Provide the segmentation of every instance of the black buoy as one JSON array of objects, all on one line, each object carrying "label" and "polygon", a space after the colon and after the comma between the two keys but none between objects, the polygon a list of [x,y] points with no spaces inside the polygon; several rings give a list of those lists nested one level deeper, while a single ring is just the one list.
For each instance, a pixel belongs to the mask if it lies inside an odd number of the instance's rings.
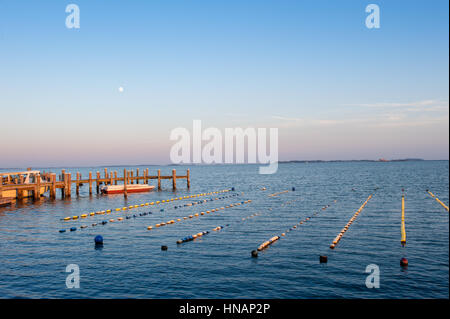
[{"label": "black buoy", "polygon": [[258,253],[257,250],[252,250],[251,255],[253,258],[254,258],[258,257]]},{"label": "black buoy", "polygon": [[168,249],[168,247],[164,245],[162,245],[161,248],[162,251],[167,251]]},{"label": "black buoy", "polygon": [[408,265],[408,261],[407,259],[403,257],[400,261],[400,265],[403,267],[409,266]]},{"label": "black buoy", "polygon": [[319,257],[320,263],[327,263],[327,256],[322,255]]},{"label": "black buoy", "polygon": [[295,187],[292,187],[292,191],[295,191]]}]

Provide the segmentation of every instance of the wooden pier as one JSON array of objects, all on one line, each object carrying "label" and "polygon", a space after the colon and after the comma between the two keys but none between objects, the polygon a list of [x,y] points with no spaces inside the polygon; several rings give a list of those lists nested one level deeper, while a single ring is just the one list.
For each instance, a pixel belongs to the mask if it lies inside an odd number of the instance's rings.
[{"label": "wooden pier", "polygon": [[2,197],[2,192],[15,190],[17,195],[17,199],[23,199],[23,191],[32,191],[34,200],[39,200],[41,196],[40,188],[44,187],[49,190],[49,194],[52,199],[56,198],[57,189],[60,189],[62,198],[70,198],[72,194],[72,184],[74,184],[77,197],[82,186],[88,185],[89,189],[89,194],[93,195],[93,188],[94,184],[98,195],[102,185],[118,185],[119,182],[123,182],[125,190],[124,194],[125,198],[128,194],[126,184],[140,184],[138,183],[148,184],[151,179],[157,180],[157,188],[161,191],[161,180],[172,180],[172,189],[177,190],[177,180],[186,179],[187,188],[190,189],[190,171],[188,168],[185,175],[177,175],[175,169],[172,170],[172,174],[167,176],[162,176],[159,168],[156,175],[151,175],[148,168],[144,170],[141,175],[138,167],[136,171],[124,169],[122,178],[119,176],[117,171],[109,171],[105,168],[102,175],[98,170],[94,179],[92,172],[89,171],[88,178],[83,179],[79,172],[76,173],[75,179],[72,179],[71,173],[67,173],[63,169],[57,179],[56,173],[42,173],[41,178],[36,178],[35,183],[26,184],[16,183],[10,183],[6,181],[0,176],[0,201],[6,203],[6,199]]}]

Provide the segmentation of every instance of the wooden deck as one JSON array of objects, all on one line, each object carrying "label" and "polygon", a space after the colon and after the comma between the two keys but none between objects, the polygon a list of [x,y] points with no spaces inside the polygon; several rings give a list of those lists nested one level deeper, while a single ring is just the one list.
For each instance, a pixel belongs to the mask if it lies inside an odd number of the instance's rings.
[{"label": "wooden deck", "polygon": [[[17,199],[23,199],[23,191],[32,191],[34,200],[39,200],[41,196],[40,190],[43,186],[50,190],[50,198],[54,199],[56,196],[56,190],[60,188],[62,198],[71,197],[72,189],[72,184],[75,184],[76,195],[79,195],[80,188],[85,185],[89,185],[89,194],[92,195],[94,183],[95,184],[97,194],[99,194],[101,185],[118,185],[118,182],[123,182],[124,185],[137,183],[138,185],[141,182],[147,184],[153,179],[157,180],[157,188],[161,191],[161,180],[172,180],[172,189],[177,190],[177,180],[186,178],[187,188],[190,189],[190,172],[188,168],[185,175],[178,176],[175,169],[172,170],[172,175],[166,176],[161,176],[161,170],[157,169],[157,175],[150,175],[148,168],[144,170],[141,176],[138,168],[135,173],[131,170],[124,169],[122,177],[118,176],[118,171],[110,172],[105,167],[103,178],[98,170],[94,179],[91,171],[87,179],[83,179],[79,172],[76,173],[76,179],[72,179],[72,175],[64,170],[62,170],[57,182],[56,173],[42,173],[43,182],[39,177],[36,183],[29,184],[11,183],[2,179],[0,182],[0,199],[2,199],[2,192],[15,190],[17,194]],[[127,197],[127,191],[125,186],[124,196]]]}]

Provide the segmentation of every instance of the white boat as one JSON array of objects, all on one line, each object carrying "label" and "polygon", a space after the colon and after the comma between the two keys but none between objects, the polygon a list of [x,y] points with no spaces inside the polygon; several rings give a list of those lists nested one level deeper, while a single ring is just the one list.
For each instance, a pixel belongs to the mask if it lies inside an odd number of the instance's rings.
[{"label": "white boat", "polygon": [[[156,187],[154,186],[143,184],[127,184],[127,193],[133,193],[148,192],[154,189]],[[107,185],[109,186],[104,186],[101,188],[101,192],[105,194],[119,194],[124,193],[124,185]]]}]

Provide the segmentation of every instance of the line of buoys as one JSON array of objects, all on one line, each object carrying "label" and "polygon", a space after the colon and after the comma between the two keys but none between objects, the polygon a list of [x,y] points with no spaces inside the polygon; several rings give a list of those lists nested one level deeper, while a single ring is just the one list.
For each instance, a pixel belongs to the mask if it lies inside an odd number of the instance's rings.
[{"label": "line of buoys", "polygon": [[[204,231],[186,237],[177,241],[177,242],[175,243],[180,244],[192,241],[194,240],[210,233],[210,231]],[[211,231],[215,231],[215,232],[219,231],[228,226],[230,225],[228,224],[224,226],[218,226],[212,229]]]},{"label": "line of buoys", "polygon": [[284,191],[283,191],[267,195],[269,197],[274,197],[288,192],[291,190],[286,190]]},{"label": "line of buoys", "polygon": [[[239,196],[242,194],[234,194],[232,195],[219,197],[217,198],[212,198],[207,200],[201,201],[202,202],[201,203],[211,201],[218,200],[220,200],[237,196]],[[143,217],[141,216],[146,216],[152,214],[152,212],[142,212],[144,213],[139,213],[138,216]],[[136,213],[135,215],[129,216],[125,216],[125,219],[137,218],[135,217],[137,217]],[[123,221],[124,219],[123,217],[121,217],[117,218],[117,221]],[[110,219],[109,221],[110,223],[114,223],[116,220],[114,219]],[[86,225],[84,225],[79,228],[83,229],[89,227]],[[97,223],[94,223],[90,226],[94,227],[97,226]],[[108,222],[104,221],[104,222],[100,224],[104,225]],[[198,204],[199,202],[195,202],[192,204]],[[59,232],[62,233],[64,232],[60,230]],[[201,214],[204,215],[204,213]]]},{"label": "line of buoys", "polygon": [[[195,234],[197,236],[191,235],[193,236],[189,236],[177,241],[177,244],[180,244],[186,242],[191,241],[200,236],[201,236],[205,235],[209,233],[209,231],[205,231],[207,232],[203,232],[203,234],[199,233]],[[262,213],[263,212],[258,212],[253,214],[246,216],[248,217],[241,218],[237,223],[242,222],[261,215]],[[220,226],[215,228],[214,227],[213,231],[221,230],[224,226]],[[298,201],[299,199],[295,200],[292,200],[285,203],[292,203]],[[225,225],[227,226],[227,227],[231,225],[229,224]],[[267,211],[273,210],[270,208]]]},{"label": "line of buoys", "polygon": [[[285,231],[278,236],[274,236],[272,237],[268,240],[259,245],[256,251],[252,251],[251,255],[253,256],[251,257],[257,257],[257,252],[265,249],[269,246],[283,237],[285,237],[288,232],[295,230],[302,225],[308,222],[309,221],[318,214],[319,214],[320,211],[316,211],[310,216],[302,220]],[[331,206],[332,205],[327,205],[323,207],[322,206],[322,210],[326,210],[327,208]]]},{"label": "line of buoys", "polygon": [[118,212],[123,211],[135,209],[141,207],[156,205],[167,203],[175,201],[193,198],[207,196],[215,195],[216,194],[225,193],[231,191],[228,189],[217,191],[206,193],[201,193],[179,197],[172,198],[164,200],[153,202],[149,202],[135,205],[131,205],[127,207],[123,207],[114,209],[110,209],[97,212],[91,212],[86,214],[82,214],[78,216],[67,217],[60,219],[64,221],[77,220],[80,218],[84,218],[91,217],[97,215],[104,214],[108,214],[114,211]]},{"label": "line of buoys", "polygon": [[426,190],[430,195],[431,196],[439,203],[448,211],[449,211],[449,207],[446,205],[437,197],[430,191],[428,190]]},{"label": "line of buoys", "polygon": [[405,197],[402,193],[402,198],[401,217],[401,242],[402,246],[406,245],[406,239],[405,220]]},{"label": "line of buoys", "polygon": [[176,220],[174,219],[171,220],[166,223],[159,223],[147,227],[147,230],[152,230],[156,228],[160,228],[162,226],[169,225],[173,224],[177,222],[181,222],[189,219],[193,219],[194,217],[205,216],[211,213],[226,209],[226,208],[230,208],[244,204],[247,204],[252,202],[252,200],[248,200],[240,202],[224,207],[220,207],[215,209],[209,210],[205,211],[207,212],[196,213],[192,215],[177,218]]},{"label": "line of buoys", "polygon": [[288,205],[297,201],[301,200],[301,198],[297,198],[299,199],[295,199],[281,204],[280,206],[282,207],[286,205]]},{"label": "line of buoys", "polygon": [[331,245],[330,244],[330,249],[334,249],[341,239],[345,233],[364,208],[367,204],[370,199],[371,199],[373,195],[370,195],[366,200],[356,212],[349,221],[344,227],[338,235],[333,241]]}]

